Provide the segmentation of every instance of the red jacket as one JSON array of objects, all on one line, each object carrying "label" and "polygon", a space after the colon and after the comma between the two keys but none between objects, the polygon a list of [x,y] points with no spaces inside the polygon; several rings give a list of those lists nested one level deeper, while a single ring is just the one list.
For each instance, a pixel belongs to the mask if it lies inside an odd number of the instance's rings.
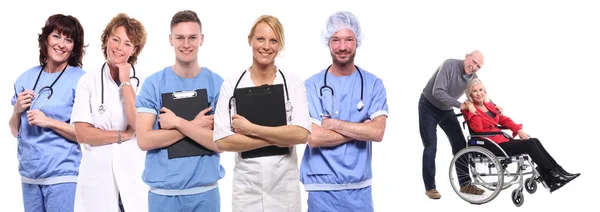
[{"label": "red jacket", "polygon": [[[497,126],[503,126],[509,128],[513,133],[514,138],[517,134],[518,130],[522,129],[522,124],[517,124],[510,119],[510,118],[500,114],[496,108],[491,102],[486,102],[488,103],[484,103],[487,109],[497,115],[493,118],[491,117],[480,109],[476,107],[476,113],[472,113],[468,110],[464,110],[460,111],[464,114],[466,120],[470,127],[473,132],[502,132]],[[499,144],[500,143],[507,142],[510,140],[502,135],[497,135],[493,136],[488,136],[488,138]]]}]

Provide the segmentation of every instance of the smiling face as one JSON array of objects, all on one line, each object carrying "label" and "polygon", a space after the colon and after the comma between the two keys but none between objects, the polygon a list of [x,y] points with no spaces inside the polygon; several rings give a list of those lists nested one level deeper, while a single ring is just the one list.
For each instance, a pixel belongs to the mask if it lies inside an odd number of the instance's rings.
[{"label": "smiling face", "polygon": [[469,75],[477,72],[483,65],[483,55],[479,52],[474,52],[470,54],[465,55],[464,64],[465,73]]},{"label": "smiling face", "polygon": [[275,59],[279,52],[280,48],[280,39],[276,35],[273,29],[267,24],[263,22],[256,25],[254,32],[254,34],[250,40],[250,44],[252,48],[253,54],[253,63],[257,65],[264,66],[270,65],[274,64]]},{"label": "smiling face", "polygon": [[106,44],[106,48],[107,62],[111,65],[115,65],[124,63],[128,62],[129,57],[134,54],[135,50],[135,46],[130,39],[124,27],[120,26],[115,29],[107,39]]},{"label": "smiling face", "polygon": [[333,62],[339,65],[343,66],[350,63],[354,63],[354,58],[356,54],[357,39],[353,31],[346,28],[344,28],[339,30],[330,37],[329,43],[330,53],[333,59]]},{"label": "smiling face", "polygon": [[486,94],[487,96],[485,89],[481,83],[474,83],[471,87],[469,96],[471,101],[476,104],[483,104],[486,100]]},{"label": "smiling face", "polygon": [[177,63],[192,63],[198,61],[198,48],[202,45],[204,36],[201,31],[199,23],[194,22],[181,22],[172,27],[171,34],[169,37],[171,45],[174,47]]},{"label": "smiling face", "polygon": [[47,36],[47,62],[58,64],[63,64],[67,63],[73,51],[74,45],[74,41],[70,38],[65,35],[60,33],[56,30],[55,30]]}]

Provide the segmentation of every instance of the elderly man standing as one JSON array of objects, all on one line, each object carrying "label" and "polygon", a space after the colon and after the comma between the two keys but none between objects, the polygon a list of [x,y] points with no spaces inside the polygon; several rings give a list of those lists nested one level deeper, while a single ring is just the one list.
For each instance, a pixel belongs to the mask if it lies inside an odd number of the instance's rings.
[{"label": "elderly man standing", "polygon": [[[466,141],[459,123],[452,108],[467,109],[464,104],[457,100],[463,95],[469,80],[473,78],[477,78],[476,72],[480,69],[483,64],[483,55],[478,51],[474,51],[464,56],[464,60],[456,59],[449,59],[445,60],[429,80],[422,92],[419,102],[418,110],[419,112],[419,125],[422,142],[424,147],[422,163],[422,172],[427,196],[432,199],[437,199],[441,198],[441,194],[437,191],[435,181],[435,161],[437,146],[437,136],[436,129],[438,124],[448,137],[454,154],[466,147]],[[456,164],[457,173],[465,173],[459,181],[461,187],[460,192],[481,195],[484,191],[471,184],[468,167],[463,164]]]}]

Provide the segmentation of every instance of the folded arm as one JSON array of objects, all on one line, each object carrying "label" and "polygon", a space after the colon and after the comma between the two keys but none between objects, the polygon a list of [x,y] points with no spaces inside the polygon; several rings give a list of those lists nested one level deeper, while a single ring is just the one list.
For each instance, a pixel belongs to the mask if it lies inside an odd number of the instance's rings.
[{"label": "folded arm", "polygon": [[254,125],[253,130],[255,136],[263,139],[280,146],[290,146],[298,144],[306,144],[309,131],[299,126],[293,125],[287,125],[275,127],[271,127],[256,125]]},{"label": "folded arm", "polygon": [[231,135],[227,136],[215,141],[215,143],[219,149],[225,151],[238,152],[242,152],[256,149],[260,148],[275,145],[266,140],[256,137],[236,133]]},{"label": "folded arm", "polygon": [[352,138],[342,135],[334,131],[326,129],[316,124],[312,124],[312,133],[308,137],[308,144],[311,148],[324,147],[329,147],[336,146],[349,141],[353,140]]},{"label": "folded arm", "polygon": [[169,130],[160,129],[156,130],[152,130],[156,120],[156,115],[149,113],[138,113],[137,130],[136,129],[137,135],[138,145],[142,150],[146,151],[166,147],[171,145],[185,137],[182,133],[175,129]]},{"label": "folded arm", "polygon": [[342,135],[358,140],[379,142],[383,140],[384,132],[385,132],[387,116],[383,115],[377,117],[370,121],[360,123],[348,122],[340,120],[335,120],[328,128],[339,133]]},{"label": "folded arm", "polygon": [[220,153],[221,152],[217,146],[213,141],[213,130],[198,126],[191,122],[182,118],[179,118],[179,123],[176,127],[179,132],[183,133],[185,136],[190,138],[202,146],[212,151]]}]

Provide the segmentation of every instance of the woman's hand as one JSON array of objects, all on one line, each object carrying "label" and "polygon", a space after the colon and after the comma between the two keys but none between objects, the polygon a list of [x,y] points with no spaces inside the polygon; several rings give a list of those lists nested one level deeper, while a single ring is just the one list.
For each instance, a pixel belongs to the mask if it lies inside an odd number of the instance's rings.
[{"label": "woman's hand", "polygon": [[31,110],[27,111],[27,118],[30,126],[32,126],[36,125],[43,128],[47,128],[50,127],[52,119],[48,118],[44,113],[37,109],[35,110]]},{"label": "woman's hand", "polygon": [[127,81],[129,81],[130,78],[131,64],[125,62],[125,63],[118,64],[116,65],[118,69],[119,79],[121,83],[123,83]]},{"label": "woman's hand", "polygon": [[14,108],[14,112],[18,114],[20,114],[25,111],[25,110],[31,106],[31,103],[35,95],[34,94],[32,90],[25,90],[17,95],[17,99]]},{"label": "woman's hand", "polygon": [[521,129],[517,132],[517,133],[520,139],[525,140],[526,140],[530,138],[530,136]]},{"label": "woman's hand", "polygon": [[255,125],[249,121],[244,117],[240,115],[236,114],[232,117],[232,126],[233,128],[235,133],[237,133],[249,136],[256,136],[252,129]]}]

